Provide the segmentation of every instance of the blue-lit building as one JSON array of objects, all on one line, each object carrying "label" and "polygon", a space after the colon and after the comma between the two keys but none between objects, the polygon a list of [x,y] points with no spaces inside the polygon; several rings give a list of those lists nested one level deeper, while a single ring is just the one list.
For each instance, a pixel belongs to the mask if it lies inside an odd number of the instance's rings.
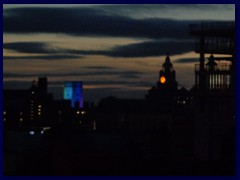
[{"label": "blue-lit building", "polygon": [[83,108],[83,93],[82,82],[66,82],[64,85],[64,100],[70,100],[71,102],[71,106],[76,108]]}]

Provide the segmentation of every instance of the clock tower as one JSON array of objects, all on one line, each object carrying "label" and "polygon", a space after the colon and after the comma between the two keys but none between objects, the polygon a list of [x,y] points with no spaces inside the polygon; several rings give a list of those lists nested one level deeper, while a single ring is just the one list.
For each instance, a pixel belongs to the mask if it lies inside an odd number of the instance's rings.
[{"label": "clock tower", "polygon": [[171,62],[170,63],[170,59],[169,55],[167,55],[165,61],[162,66],[162,68],[159,73],[159,79],[157,83],[158,88],[162,89],[163,91],[167,90],[168,91],[173,91],[177,90],[176,74],[174,69],[173,71],[173,66]]},{"label": "clock tower", "polygon": [[160,102],[165,105],[171,104],[174,100],[175,94],[176,96],[177,88],[178,84],[176,80],[176,74],[170,59],[169,55],[167,55],[165,61],[162,66],[161,70],[159,72],[159,77],[157,82],[157,86],[153,87],[149,90],[147,96],[146,94],[146,99],[153,101],[157,101]]}]

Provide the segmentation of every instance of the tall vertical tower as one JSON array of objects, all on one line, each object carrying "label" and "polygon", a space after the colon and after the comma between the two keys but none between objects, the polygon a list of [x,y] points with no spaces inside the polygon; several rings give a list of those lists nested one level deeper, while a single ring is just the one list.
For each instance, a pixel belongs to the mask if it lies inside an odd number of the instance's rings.
[{"label": "tall vertical tower", "polygon": [[[197,159],[206,161],[207,160],[212,160],[220,162],[229,154],[233,154],[233,156],[227,159],[232,159],[223,162],[229,167],[235,167],[235,145],[234,143],[236,126],[235,121],[236,110],[235,103],[235,37],[235,22],[225,21],[219,21],[215,22],[203,22],[199,24],[194,24],[190,25],[190,34],[198,38],[195,48],[195,52],[200,54],[199,63],[195,65],[195,78],[194,99],[193,103],[195,108],[193,109],[195,118],[193,120],[195,125],[194,132],[194,155]],[[204,59],[207,54],[211,54],[209,58]],[[204,61],[208,59],[208,63]]]},{"label": "tall vertical tower", "polygon": [[157,82],[158,88],[163,89],[161,90],[173,91],[177,90],[176,74],[174,69],[173,71],[173,66],[171,62],[170,63],[170,58],[168,54],[167,56],[164,63],[163,62],[162,68],[159,73],[159,81]]},{"label": "tall vertical tower", "polygon": [[83,97],[82,86],[82,82],[74,82],[74,89],[73,87],[74,91],[73,91],[72,106],[73,106],[81,108],[83,107]]},{"label": "tall vertical tower", "polygon": [[47,85],[48,87],[47,78],[45,77],[42,77],[38,78],[38,91],[40,96],[48,95],[47,94]]},{"label": "tall vertical tower", "polygon": [[174,100],[175,94],[176,96],[177,88],[178,84],[176,80],[176,74],[170,59],[169,55],[167,55],[165,61],[162,66],[162,68],[159,73],[159,78],[157,82],[157,87],[152,87],[149,91],[147,96],[146,94],[146,98],[153,101],[158,101],[162,103],[163,104],[171,104]]}]

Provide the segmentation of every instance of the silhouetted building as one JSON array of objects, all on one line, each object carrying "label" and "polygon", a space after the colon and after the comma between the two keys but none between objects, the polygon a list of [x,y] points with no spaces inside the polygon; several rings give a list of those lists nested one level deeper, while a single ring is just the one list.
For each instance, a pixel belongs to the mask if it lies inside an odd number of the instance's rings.
[{"label": "silhouetted building", "polygon": [[83,93],[82,82],[66,82],[64,85],[64,100],[71,100],[71,105],[74,109],[74,107],[79,108],[83,108]]},{"label": "silhouetted building", "polygon": [[[233,81],[234,79],[232,71],[233,71],[233,67],[231,63],[230,62],[226,63],[216,63],[215,59],[219,60],[219,58],[215,58],[212,54],[208,59],[210,60],[204,65],[204,70],[202,71],[201,72],[199,64],[196,64],[195,67],[195,86],[196,90],[207,91],[205,90],[212,91],[224,91],[233,90],[234,83]],[[204,77],[202,78],[204,79],[203,84],[204,89],[200,89],[200,77],[201,73],[202,73]],[[226,58],[220,58],[223,60]]]},{"label": "silhouetted building", "polygon": [[50,121],[51,121],[48,117],[49,113],[51,113],[49,106],[53,99],[52,95],[47,93],[47,79],[45,78],[40,78],[38,83],[35,81],[32,82],[32,86],[27,90],[4,90],[4,113],[6,117],[4,122],[6,127],[12,127],[35,126],[42,126],[49,125]]},{"label": "silhouetted building", "polygon": [[176,80],[176,74],[172,64],[170,61],[170,58],[168,54],[167,56],[164,63],[163,62],[162,68],[159,73],[159,78],[157,82],[157,86],[155,87],[153,87],[149,90],[147,96],[146,94],[146,99],[151,101],[159,103],[164,106],[170,106],[174,103],[174,99],[177,91],[177,88],[178,84]]},{"label": "silhouetted building", "polygon": [[[190,27],[190,34],[195,36],[199,39],[196,45],[195,51],[200,54],[200,60],[199,58],[200,63],[195,66],[195,85],[196,89],[202,90],[230,89],[234,89],[235,85],[234,73],[235,67],[235,23],[233,22],[206,22],[199,24],[192,24]],[[209,59],[209,63],[205,64],[205,54],[207,53],[212,54]],[[216,60],[220,61],[223,60],[230,62],[225,64],[213,62]],[[214,54],[221,55],[229,55],[228,57],[224,56],[214,57]]]},{"label": "silhouetted building", "polygon": [[175,103],[179,105],[179,104],[183,105],[187,105],[192,103],[193,99],[193,97],[192,92],[187,90],[187,89],[183,87],[179,89],[178,88],[175,98]]},{"label": "silhouetted building", "polygon": [[39,96],[43,96],[47,94],[48,93],[47,89],[48,91],[48,85],[47,78],[45,77],[41,77],[39,78],[38,79],[38,93],[41,95]]},{"label": "silhouetted building", "polygon": [[159,81],[157,83],[158,87],[163,91],[172,91],[172,92],[176,91],[177,87],[176,76],[175,69],[174,71],[173,66],[171,62],[170,63],[170,58],[168,54],[166,58],[166,59],[162,66],[162,70],[160,70],[159,75]]},{"label": "silhouetted building", "polygon": [[[195,65],[195,76],[194,99],[194,113],[195,117],[194,122],[195,125],[194,130],[194,152],[195,158],[202,160],[215,161],[221,161],[221,166],[225,165],[229,167],[234,167],[234,150],[235,142],[234,144],[235,128],[235,22],[206,22],[208,23],[194,24],[190,26],[190,34],[198,37],[199,41],[197,42],[195,51],[200,54],[199,64]],[[207,53],[211,54],[206,64],[205,62],[205,54]],[[226,61],[223,64],[222,61]]]},{"label": "silhouetted building", "polygon": [[48,94],[47,91],[47,78],[40,78],[39,77],[38,82],[33,81],[32,85],[29,89],[29,95],[27,98],[26,118],[26,122],[31,126],[44,126],[49,125],[52,123],[50,119],[48,117],[51,112],[51,108],[49,108],[53,99],[53,98],[52,94]]},{"label": "silhouetted building", "polygon": [[29,95],[29,91],[27,90],[4,90],[3,93],[3,118],[4,126],[11,127],[16,127],[20,126],[25,119],[25,111],[27,102],[27,98],[25,98]]}]

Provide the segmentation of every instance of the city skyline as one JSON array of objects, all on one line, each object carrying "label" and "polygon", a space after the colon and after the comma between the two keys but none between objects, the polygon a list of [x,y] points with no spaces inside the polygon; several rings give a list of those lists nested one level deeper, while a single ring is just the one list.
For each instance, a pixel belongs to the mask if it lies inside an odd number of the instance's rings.
[{"label": "city skyline", "polygon": [[3,5],[3,19],[3,49],[3,79],[5,88],[26,88],[30,86],[30,82],[40,76],[46,76],[49,80],[50,92],[53,92],[56,97],[62,97],[63,87],[63,81],[83,81],[84,97],[88,100],[93,101],[109,95],[114,95],[121,98],[143,98],[149,88],[156,83],[159,71],[167,53],[170,52],[170,57],[176,71],[176,76],[180,87],[185,86],[188,90],[193,86],[194,76],[194,65],[198,60],[198,55],[194,51],[194,39],[188,33],[189,24],[204,21],[235,21],[235,5],[207,5],[185,4],[180,5],[168,4],[160,5],[63,5],[28,5]]}]

